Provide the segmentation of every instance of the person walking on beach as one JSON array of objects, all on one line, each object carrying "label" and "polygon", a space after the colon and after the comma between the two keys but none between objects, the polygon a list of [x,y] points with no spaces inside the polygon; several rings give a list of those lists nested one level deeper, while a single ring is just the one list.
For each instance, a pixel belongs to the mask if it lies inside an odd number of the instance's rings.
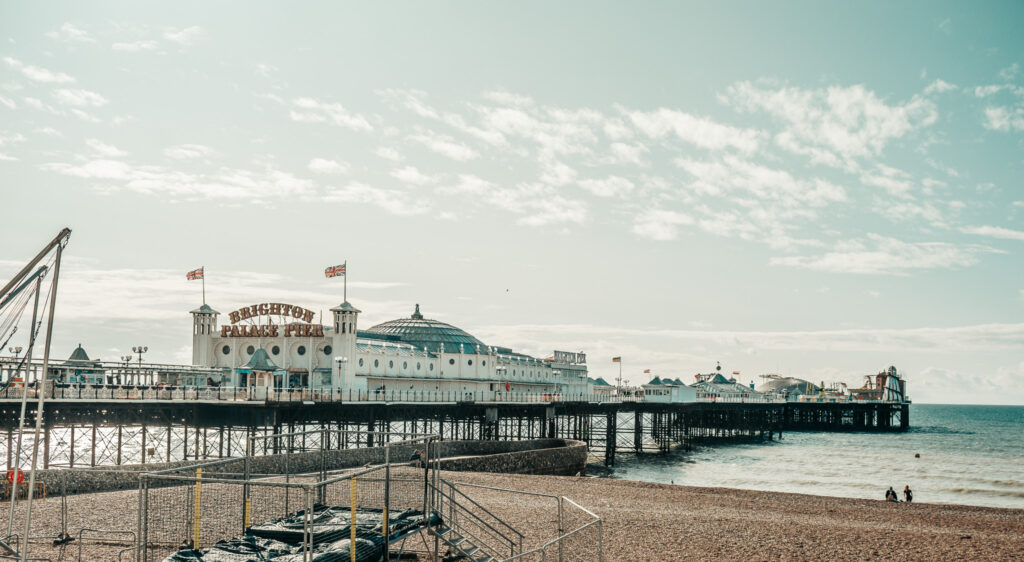
[{"label": "person walking on beach", "polygon": [[905,485],[904,491],[903,492],[905,499],[906,502],[909,503],[913,501],[913,494],[910,488],[909,489],[909,485]]},{"label": "person walking on beach", "polygon": [[885,497],[886,501],[899,502],[897,494],[891,486],[886,492]]}]

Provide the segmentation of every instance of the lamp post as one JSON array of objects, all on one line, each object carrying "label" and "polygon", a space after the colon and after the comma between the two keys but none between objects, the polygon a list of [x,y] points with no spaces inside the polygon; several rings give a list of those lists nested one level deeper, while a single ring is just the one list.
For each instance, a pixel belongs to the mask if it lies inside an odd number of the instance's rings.
[{"label": "lamp post", "polygon": [[[144,346],[134,346],[132,349],[133,352],[138,354],[139,373],[137,377],[141,379],[142,375],[142,354],[148,351],[148,347]],[[141,380],[137,382],[141,383]]]},{"label": "lamp post", "polygon": [[[338,383],[337,385],[340,393],[341,389],[342,375],[343,374],[344,366],[347,362],[348,358],[344,356],[336,356],[334,359],[338,366]],[[333,390],[333,384],[332,386],[332,392]]]},{"label": "lamp post", "polygon": [[[119,358],[124,364],[122,372],[127,380],[128,367],[132,359],[132,355],[124,355]],[[118,384],[123,384],[120,376],[118,376]]]},{"label": "lamp post", "polygon": [[23,350],[23,346],[13,346],[8,348],[10,352],[14,354],[16,361]]}]

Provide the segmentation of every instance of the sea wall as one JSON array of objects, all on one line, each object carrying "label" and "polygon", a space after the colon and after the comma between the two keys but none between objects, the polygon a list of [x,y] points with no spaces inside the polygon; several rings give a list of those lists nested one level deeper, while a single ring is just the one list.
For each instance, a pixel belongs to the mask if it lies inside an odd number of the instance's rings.
[{"label": "sea wall", "polygon": [[[538,439],[519,441],[440,441],[441,468],[445,470],[529,474],[573,475],[585,469],[587,450],[584,442],[562,439]],[[153,463],[115,466],[90,469],[54,469],[37,471],[37,495],[45,488],[46,495],[77,494],[138,488],[140,474],[218,462],[193,460],[164,463]],[[385,463],[385,447],[364,448],[258,456],[251,459],[248,469],[250,475],[268,475],[318,472],[323,467],[333,470]],[[206,478],[237,476],[246,470],[243,459],[232,459],[203,469]],[[390,447],[391,462],[409,462],[415,450],[425,448],[422,444],[404,444]],[[11,486],[4,481],[0,498],[9,498]],[[195,476],[193,471],[175,473],[180,476]]]}]

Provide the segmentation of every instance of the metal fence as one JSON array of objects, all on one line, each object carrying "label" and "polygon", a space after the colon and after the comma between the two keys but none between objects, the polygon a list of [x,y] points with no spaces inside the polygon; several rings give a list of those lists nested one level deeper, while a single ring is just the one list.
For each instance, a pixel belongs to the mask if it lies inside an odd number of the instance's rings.
[{"label": "metal fence", "polygon": [[[199,559],[197,550],[215,549],[220,555],[251,554],[262,549],[291,549],[288,553],[306,562],[325,550],[350,549],[353,561],[386,556],[394,543],[405,550],[405,540],[432,524],[432,482],[437,436],[424,436],[385,444],[385,463],[358,469],[330,470],[326,454],[319,455],[320,462],[294,450],[277,458],[282,471],[271,474],[253,473],[253,456],[222,460],[145,474],[140,477],[137,520],[138,536],[137,560],[160,560],[174,553],[180,560]],[[418,447],[415,461],[393,458],[390,451],[398,446],[407,451],[409,446]],[[295,439],[299,434],[270,436],[266,439]]]}]

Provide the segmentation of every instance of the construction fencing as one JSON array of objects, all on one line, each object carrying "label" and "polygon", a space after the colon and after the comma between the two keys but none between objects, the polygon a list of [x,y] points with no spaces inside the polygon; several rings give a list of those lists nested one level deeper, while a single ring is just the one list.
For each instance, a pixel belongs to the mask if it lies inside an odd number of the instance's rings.
[{"label": "construction fencing", "polygon": [[[341,559],[341,550],[347,550],[344,560],[384,560],[395,543],[404,548],[406,539],[429,527],[436,452],[436,436],[415,436],[385,444],[384,462],[356,469],[332,469],[330,452],[310,440],[309,448],[320,453],[312,455],[291,443],[279,448],[289,452],[274,456],[279,470],[261,474],[252,469],[257,464],[253,456],[209,462],[144,474],[140,477],[137,514],[138,538],[137,560],[199,560],[208,548],[231,554],[250,554],[259,551],[296,555],[295,560],[311,560],[329,550]],[[255,438],[249,449],[270,452],[279,447],[273,440],[309,439],[309,435],[287,434]],[[267,466],[265,457],[259,466]]]}]

